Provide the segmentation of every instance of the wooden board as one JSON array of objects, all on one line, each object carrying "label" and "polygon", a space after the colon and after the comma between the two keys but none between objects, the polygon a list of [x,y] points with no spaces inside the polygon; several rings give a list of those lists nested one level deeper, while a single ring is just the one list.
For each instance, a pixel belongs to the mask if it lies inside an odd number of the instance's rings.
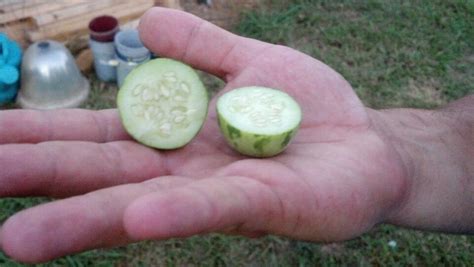
[{"label": "wooden board", "polygon": [[44,25],[37,30],[27,31],[27,36],[29,41],[35,41],[48,38],[53,38],[58,37],[58,39],[64,39],[64,37],[71,33],[78,35],[85,34],[88,30],[88,25],[89,21],[98,16],[105,15],[112,15],[118,18],[121,23],[123,23],[129,20],[140,16],[148,9],[154,5],[154,0],[137,0],[135,1],[126,1],[121,4],[109,6],[105,8],[95,10],[90,12],[52,23]]},{"label": "wooden board", "polygon": [[0,31],[7,33],[9,37],[17,41],[25,48],[30,42],[48,38],[63,41],[87,33],[88,24],[94,17],[106,14],[117,17],[121,24],[133,20],[137,20],[150,6],[157,5],[172,8],[181,8],[180,0],[53,0],[0,0]]},{"label": "wooden board", "polygon": [[2,32],[6,33],[9,38],[18,42],[20,46],[24,49],[28,46],[29,42],[25,37],[26,35],[26,29],[30,29],[34,27],[34,23],[31,20],[25,19],[24,20],[18,21],[14,23],[2,25],[0,25],[0,32]]},{"label": "wooden board", "polygon": [[76,4],[78,5],[69,6],[65,8],[46,13],[40,14],[33,17],[33,20],[38,27],[49,24],[57,22],[62,20],[66,20],[72,17],[78,16],[84,14],[88,14],[95,11],[100,10],[115,5],[119,5],[128,1],[126,0],[102,0],[98,1]]},{"label": "wooden board", "polygon": [[47,3],[48,0],[2,0],[0,3],[0,13],[5,13],[14,11],[20,9],[28,7],[26,6],[34,5],[42,3]]},{"label": "wooden board", "polygon": [[20,5],[18,9],[11,10],[5,9],[6,13],[2,14],[0,17],[0,23],[4,23],[8,22],[27,18],[32,17],[36,15],[47,13],[55,10],[59,10],[67,7],[74,6],[75,4],[87,2],[87,0],[70,0],[64,1],[48,1],[47,3],[41,2],[34,4],[29,3],[29,1],[27,5]]}]

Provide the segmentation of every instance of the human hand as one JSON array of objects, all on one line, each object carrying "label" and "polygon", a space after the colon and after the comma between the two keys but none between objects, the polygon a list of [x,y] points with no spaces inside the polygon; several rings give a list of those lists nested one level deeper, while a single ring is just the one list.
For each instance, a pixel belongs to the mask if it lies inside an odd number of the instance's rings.
[{"label": "human hand", "polygon": [[215,232],[253,236],[273,234],[314,241],[336,241],[356,237],[389,217],[399,207],[407,188],[407,173],[399,153],[373,128],[370,113],[361,103],[348,83],[336,72],[317,60],[291,49],[236,36],[184,12],[155,8],[146,13],[140,24],[141,37],[146,45],[160,56],[174,58],[222,78],[227,82],[224,91],[243,86],[258,85],[280,89],[290,94],[302,106],[303,118],[300,130],[286,151],[276,157],[265,159],[246,158],[233,152],[226,144],[218,129],[215,110],[215,99],[211,101],[209,117],[199,135],[186,147],[172,151],[157,151],[132,141],[124,131],[115,110],[101,111],[69,110],[47,111],[1,111],[0,118],[0,197],[37,195],[57,197],[61,199],[22,211],[8,219],[0,230],[1,249],[16,260],[27,262],[42,262],[68,254],[95,248],[119,245],[146,239],[163,239]]}]

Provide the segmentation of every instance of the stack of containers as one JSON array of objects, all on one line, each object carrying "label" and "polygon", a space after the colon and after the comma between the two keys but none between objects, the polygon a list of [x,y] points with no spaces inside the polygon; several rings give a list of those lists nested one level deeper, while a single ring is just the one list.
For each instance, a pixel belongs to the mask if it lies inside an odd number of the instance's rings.
[{"label": "stack of containers", "polygon": [[110,16],[101,16],[93,19],[89,24],[90,36],[89,41],[89,45],[92,51],[94,58],[94,68],[99,79],[106,82],[116,82],[116,71],[112,61],[114,60],[115,56],[114,38],[116,33],[119,31],[119,24],[117,18]]},{"label": "stack of containers", "polygon": [[110,82],[116,82],[120,88],[123,83],[125,78],[130,71],[140,64],[148,61],[151,57],[150,51],[144,46],[139,37],[139,32],[135,29],[120,30],[118,20],[111,16],[101,16],[92,20],[89,24],[90,35],[89,42],[94,58],[94,66],[97,76],[101,81]]}]

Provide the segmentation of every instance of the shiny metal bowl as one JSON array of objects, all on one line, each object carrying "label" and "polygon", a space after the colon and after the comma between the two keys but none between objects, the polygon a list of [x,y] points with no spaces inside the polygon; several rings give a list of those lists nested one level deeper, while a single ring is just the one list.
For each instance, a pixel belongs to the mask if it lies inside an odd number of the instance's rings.
[{"label": "shiny metal bowl", "polygon": [[90,88],[89,82],[80,72],[71,54],[63,44],[49,40],[35,43],[30,46],[26,51],[22,60],[21,73],[21,88],[18,94],[17,102],[22,108],[43,109],[52,109],[77,107],[83,103],[87,98]]}]

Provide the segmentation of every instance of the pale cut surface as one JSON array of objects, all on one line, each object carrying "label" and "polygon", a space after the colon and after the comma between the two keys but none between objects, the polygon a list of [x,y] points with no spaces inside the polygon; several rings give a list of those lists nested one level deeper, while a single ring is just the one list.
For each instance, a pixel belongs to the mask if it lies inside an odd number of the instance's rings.
[{"label": "pale cut surface", "polygon": [[230,146],[242,154],[257,157],[270,157],[282,152],[286,148],[298,129],[301,121],[301,110],[297,102],[287,94],[278,90],[262,87],[258,87],[254,86],[235,89],[221,96],[217,103],[217,110],[220,128]]},{"label": "pale cut surface", "polygon": [[191,141],[201,128],[207,116],[208,104],[208,97],[207,92],[197,73],[186,64],[170,59],[161,58],[152,60],[134,69],[126,78],[118,94],[117,103],[123,126],[130,135],[139,142],[148,146],[161,149],[173,149],[181,147]]}]

